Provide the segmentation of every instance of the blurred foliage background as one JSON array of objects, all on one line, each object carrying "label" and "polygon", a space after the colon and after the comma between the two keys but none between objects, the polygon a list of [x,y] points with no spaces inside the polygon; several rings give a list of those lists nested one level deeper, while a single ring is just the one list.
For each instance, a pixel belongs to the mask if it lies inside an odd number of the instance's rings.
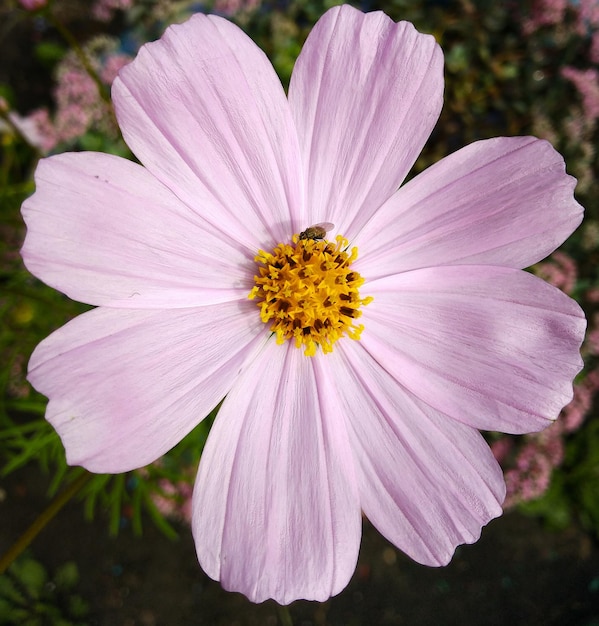
[{"label": "blurred foliage background", "polygon": [[[563,529],[575,519],[599,538],[599,421],[596,417],[595,393],[599,385],[598,271],[599,231],[598,143],[599,97],[599,3],[595,0],[418,0],[356,3],[364,11],[382,9],[395,20],[410,20],[421,31],[433,34],[445,52],[446,102],[437,127],[415,167],[414,173],[472,141],[495,136],[532,134],[549,140],[564,156],[568,171],[578,179],[577,198],[587,211],[583,226],[548,260],[531,269],[576,298],[586,311],[590,326],[583,349],[586,367],[576,382],[574,399],[555,425],[542,434],[516,438],[489,433],[489,440],[506,473],[509,506],[540,517],[550,526]],[[67,150],[100,150],[133,158],[121,137],[109,102],[110,84],[121,66],[129,61],[144,42],[157,38],[169,24],[183,21],[195,11],[216,12],[238,23],[267,54],[286,87],[306,35],[325,10],[337,3],[306,0],[217,0],[213,2],[126,0],[99,0],[83,3],[72,0],[5,0],[0,6],[0,284],[0,477],[32,464],[51,477],[49,498],[83,475],[83,469],[66,467],[61,441],[44,419],[45,400],[26,383],[26,363],[36,343],[86,308],[40,283],[25,271],[18,253],[24,234],[19,205],[34,189],[33,174],[38,158]],[[89,518],[99,509],[108,512],[112,534],[127,526],[140,533],[145,511],[166,534],[173,535],[172,519],[188,521],[190,495],[197,463],[210,425],[209,418],[158,463],[126,475],[88,477],[77,495]],[[20,562],[12,577],[28,576],[32,590],[46,574],[28,562]],[[68,563],[63,576],[67,588],[77,577]],[[4,600],[12,582],[0,584],[0,617]],[[72,615],[63,623],[78,623]]]}]

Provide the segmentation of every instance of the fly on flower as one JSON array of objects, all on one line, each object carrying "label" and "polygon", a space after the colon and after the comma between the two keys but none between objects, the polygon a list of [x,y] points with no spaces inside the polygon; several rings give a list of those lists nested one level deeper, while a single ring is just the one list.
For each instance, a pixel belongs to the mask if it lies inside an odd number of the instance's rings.
[{"label": "fly on flower", "polygon": [[[123,136],[141,164],[98,152],[65,153],[41,160],[36,173],[36,193],[22,205],[28,230],[22,253],[29,271],[72,298],[97,306],[57,330],[34,350],[29,366],[29,381],[49,398],[46,416],[62,438],[69,463],[97,472],[122,472],[150,464],[176,444],[222,401],[202,455],[194,489],[192,527],[200,564],[211,577],[257,602],[270,598],[285,604],[299,598],[323,601],[346,587],[358,559],[363,512],[387,539],[421,564],[446,565],[458,544],[476,542],[484,525],[500,514],[506,488],[502,472],[479,430],[519,433],[538,431],[550,424],[572,397],[572,380],[582,366],[579,350],[585,330],[584,314],[573,300],[524,269],[546,257],[575,230],[583,216],[562,158],[547,142],[531,137],[496,138],[472,143],[403,183],[436,123],[443,101],[443,55],[434,38],[378,12],[365,14],[349,6],[335,6],[317,22],[296,61],[287,96],[269,60],[239,28],[222,18],[197,14],[145,46],[114,82],[112,96]],[[336,243],[324,241],[329,224],[317,224],[323,215],[335,223]],[[289,224],[315,224],[296,237]]]},{"label": "fly on flower", "polygon": [[327,222],[323,222],[309,227],[305,230],[300,233],[299,238],[301,240],[311,239],[314,240],[321,240],[325,238],[326,234],[334,228],[334,224]]}]

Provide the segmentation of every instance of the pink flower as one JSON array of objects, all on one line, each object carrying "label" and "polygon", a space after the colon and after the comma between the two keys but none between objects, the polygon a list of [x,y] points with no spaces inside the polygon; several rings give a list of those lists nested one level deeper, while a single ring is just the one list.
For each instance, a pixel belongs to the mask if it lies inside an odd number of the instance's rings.
[{"label": "pink flower", "polygon": [[560,251],[556,251],[548,260],[537,265],[535,269],[537,275],[565,292],[570,295],[574,290],[576,285],[578,272],[576,264],[574,260],[566,254]]},{"label": "pink flower", "polygon": [[510,508],[521,502],[526,502],[538,498],[545,493],[549,485],[552,468],[551,462],[545,455],[540,453],[536,442],[531,442],[524,447],[518,458],[517,467],[506,472],[507,494],[505,506]]},{"label": "pink flower", "polygon": [[102,81],[107,85],[111,85],[120,70],[123,67],[131,61],[131,57],[123,54],[116,54],[105,59],[105,64],[100,73]]},{"label": "pink flower", "polygon": [[599,71],[593,68],[582,70],[567,66],[562,69],[562,75],[574,84],[582,97],[584,110],[586,118],[591,121],[599,119]]},{"label": "pink flower", "polygon": [[116,11],[121,10],[126,10],[132,7],[133,1],[131,0],[95,0],[92,7],[92,14],[94,18],[100,21],[108,22],[113,18]]},{"label": "pink flower", "polygon": [[495,458],[499,463],[503,463],[508,457],[513,447],[513,442],[511,437],[501,436],[501,438],[495,441],[491,445],[491,449]]},{"label": "pink flower", "polygon": [[[193,528],[200,564],[211,577],[255,600],[325,599],[343,590],[355,568],[361,535],[361,510],[389,540],[423,565],[446,565],[458,544],[476,541],[484,524],[500,514],[506,488],[501,471],[478,428],[517,433],[542,430],[572,397],[572,379],[582,366],[579,352],[586,321],[576,302],[532,274],[520,270],[549,255],[581,222],[582,210],[573,197],[574,179],[565,174],[563,160],[548,143],[528,136],[479,141],[447,157],[400,188],[436,122],[443,103],[443,56],[433,38],[377,12],[365,15],[346,5],[329,10],[313,29],[297,61],[287,97],[267,58],[239,28],[220,17],[197,15],[144,47],[113,83],[113,98],[123,135],[142,164],[99,153],[62,154],[40,161],[36,193],[22,206],[28,229],[22,255],[31,272],[72,298],[99,306],[68,323],[40,344],[30,360],[29,381],[50,399],[46,416],[62,437],[68,461],[96,472],[122,472],[148,464],[170,449],[225,397],[202,456],[193,496]],[[329,222],[325,241],[305,235],[309,226]]]},{"label": "pink flower", "polygon": [[22,7],[26,10],[31,11],[35,11],[47,5],[47,0],[19,0]]},{"label": "pink flower", "polygon": [[544,26],[549,26],[560,23],[564,20],[569,0],[534,0],[532,7],[531,18],[524,20],[524,33],[531,33]]},{"label": "pink flower", "polygon": [[215,11],[223,15],[232,16],[241,12],[252,12],[259,8],[261,0],[215,0],[214,5],[214,11]]},{"label": "pink flower", "polygon": [[30,129],[32,130],[32,134],[27,137],[30,143],[46,154],[52,150],[57,144],[59,140],[56,128],[51,120],[48,109],[44,108],[40,108],[35,110],[24,118],[27,122]]},{"label": "pink flower", "polygon": [[47,135],[43,132],[38,123],[38,112],[23,116],[14,111],[10,111],[5,105],[4,99],[0,97],[0,109],[3,109],[9,124],[5,123],[0,117],[0,133],[13,133],[15,129],[26,142],[33,147],[42,150],[46,149],[47,141]]}]

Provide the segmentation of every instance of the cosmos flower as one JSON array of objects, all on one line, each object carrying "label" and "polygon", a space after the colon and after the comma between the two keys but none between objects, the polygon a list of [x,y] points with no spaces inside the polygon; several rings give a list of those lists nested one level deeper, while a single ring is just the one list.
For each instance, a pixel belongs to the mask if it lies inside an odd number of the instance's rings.
[{"label": "cosmos flower", "polygon": [[29,271],[73,299],[98,306],[68,323],[41,343],[30,360],[29,381],[49,398],[47,417],[63,439],[68,462],[96,472],[124,472],[153,462],[178,442],[225,397],[204,449],[193,495],[193,531],[201,567],[227,589],[241,591],[254,601],[324,600],[342,590],[355,570],[360,540],[362,511],[384,536],[418,562],[434,566],[448,563],[457,545],[476,541],[484,524],[500,514],[505,491],[503,474],[478,429],[518,433],[540,430],[552,422],[572,396],[572,379],[582,366],[579,352],[586,321],[576,302],[523,269],[550,254],[580,223],[583,211],[573,197],[574,179],[566,175],[563,160],[548,143],[531,137],[499,138],[474,143],[446,158],[400,187],[436,123],[443,102],[443,56],[432,36],[419,34],[411,24],[341,6],[329,10],[314,27],[297,61],[287,97],[268,59],[240,29],[220,17],[197,15],[144,47],[113,83],[113,98],[122,134],[141,164],[93,152],[55,155],[38,164],[36,193],[22,206],[28,230],[22,254]]}]

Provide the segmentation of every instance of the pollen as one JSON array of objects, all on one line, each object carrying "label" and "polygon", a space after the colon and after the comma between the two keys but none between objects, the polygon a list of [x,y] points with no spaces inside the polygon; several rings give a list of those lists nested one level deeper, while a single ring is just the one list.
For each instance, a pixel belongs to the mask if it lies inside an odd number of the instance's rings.
[{"label": "pollen", "polygon": [[358,251],[354,246],[348,254],[349,242],[338,234],[335,242],[308,238],[300,239],[299,235],[294,235],[290,244],[279,243],[271,253],[260,250],[255,258],[260,275],[255,276],[255,285],[247,297],[257,301],[261,319],[275,335],[278,345],[290,340],[308,356],[314,356],[319,348],[325,353],[332,352],[334,343],[343,336],[359,340],[365,326],[355,323],[362,315],[360,307],[368,304],[374,299],[370,297],[361,298],[358,290],[365,281],[359,273],[351,269],[351,264],[357,259]]}]

